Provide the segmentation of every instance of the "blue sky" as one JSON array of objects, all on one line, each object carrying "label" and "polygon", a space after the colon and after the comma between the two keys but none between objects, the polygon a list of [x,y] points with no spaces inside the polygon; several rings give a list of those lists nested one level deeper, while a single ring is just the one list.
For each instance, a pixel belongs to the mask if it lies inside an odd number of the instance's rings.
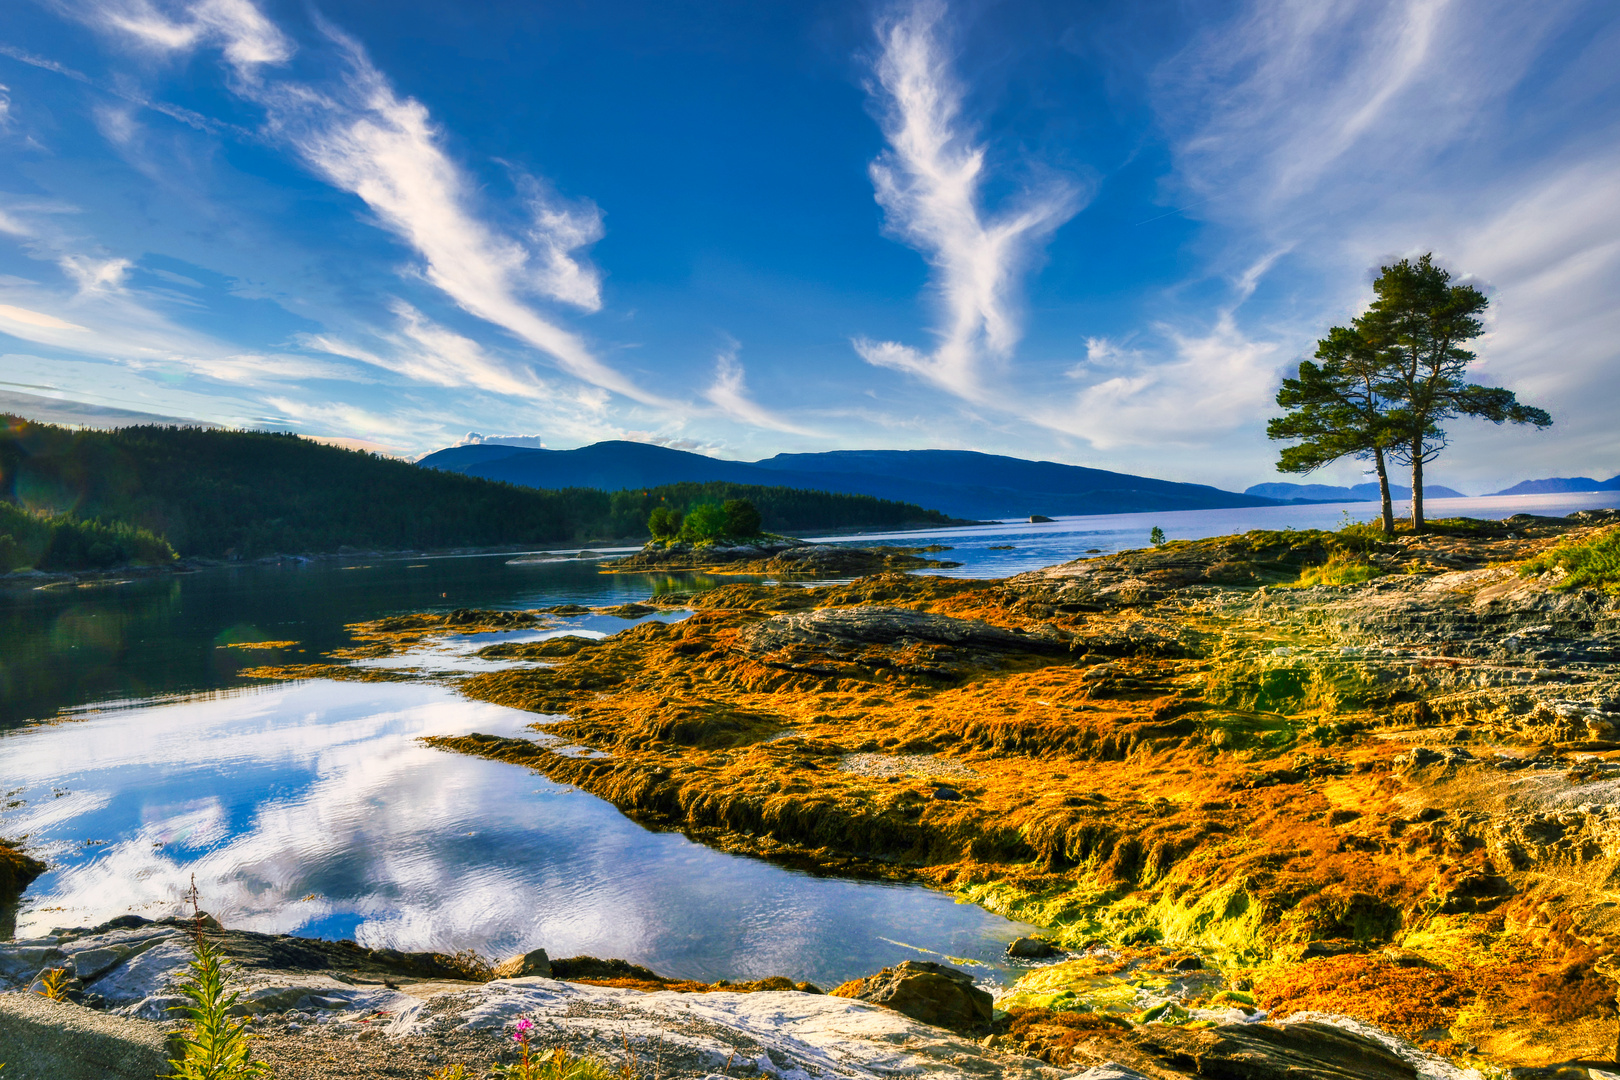
[{"label": "blue sky", "polygon": [[[480,432],[560,447],[631,437],[733,458],[850,447],[977,449],[1233,486],[1278,478],[1263,430],[1278,381],[1328,327],[1356,314],[1380,261],[1430,250],[1494,298],[1478,374],[1553,412],[1549,433],[1459,423],[1437,479],[1482,491],[1528,476],[1620,473],[1620,85],[1620,13],[1606,3],[1006,3],[314,3],[261,0],[11,0],[0,16],[0,391],[239,426],[274,427],[413,456]],[[1348,463],[1308,479],[1353,483],[1360,467]]]}]

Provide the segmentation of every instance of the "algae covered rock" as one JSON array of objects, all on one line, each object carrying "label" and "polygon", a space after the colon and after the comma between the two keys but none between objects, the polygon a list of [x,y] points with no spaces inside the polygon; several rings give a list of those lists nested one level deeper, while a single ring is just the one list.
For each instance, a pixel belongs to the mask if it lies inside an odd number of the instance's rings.
[{"label": "algae covered rock", "polygon": [[846,983],[831,991],[832,995],[876,1003],[922,1022],[951,1029],[969,1029],[988,1024],[993,1016],[993,999],[991,994],[974,986],[971,976],[959,970],[933,962],[906,961],[871,976]]},{"label": "algae covered rock", "polygon": [[1035,937],[1020,937],[1009,944],[1005,955],[1018,959],[1043,959],[1058,955],[1060,950],[1043,938]]}]

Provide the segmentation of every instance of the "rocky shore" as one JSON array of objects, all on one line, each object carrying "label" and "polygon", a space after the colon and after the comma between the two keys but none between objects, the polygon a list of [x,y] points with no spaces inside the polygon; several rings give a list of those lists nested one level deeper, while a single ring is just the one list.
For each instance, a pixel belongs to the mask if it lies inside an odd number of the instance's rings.
[{"label": "rocky shore", "polygon": [[[695,612],[680,625],[645,624],[534,668],[480,674],[460,684],[469,696],[568,717],[543,731],[598,753],[566,757],[535,741],[470,735],[433,744],[524,765],[604,797],[634,816],[725,848],[835,871],[925,882],[1051,930],[1063,945],[1187,948],[1222,975],[1218,985],[1187,992],[1178,1008],[1230,991],[1278,1017],[1317,1012],[1356,1017],[1461,1061],[1524,1068],[1614,1057],[1615,985],[1602,971],[1620,936],[1609,876],[1620,871],[1620,667],[1620,603],[1597,590],[1560,590],[1558,571],[1523,576],[1519,565],[1550,546],[1609,528],[1614,518],[1593,514],[1464,524],[1420,536],[1355,540],[1353,584],[1307,584],[1346,552],[1338,533],[1256,533],[1080,561],[995,583],[889,574],[824,588],[732,584],[672,601]],[[1105,1013],[1116,986],[1087,961],[1046,973],[1028,1001]]]},{"label": "rocky shore", "polygon": [[[355,944],[226,930],[209,920],[205,931],[227,952],[242,999],[235,1013],[249,1018],[254,1055],[285,1078],[427,1077],[444,1066],[465,1065],[474,1073],[516,1057],[511,1035],[520,1017],[534,1025],[533,1046],[601,1059],[632,1078],[837,1077],[864,1080],[901,1075],[946,1078],[1157,1080],[1197,1076],[1417,1079],[1461,1077],[1433,1054],[1341,1018],[1317,1018],[1270,1026],[1233,1009],[1214,1009],[1188,1029],[1018,1006],[998,1012],[968,974],[943,965],[907,962],[826,994],[781,978],[743,986],[682,983],[625,963],[585,957],[553,962],[537,951],[487,971],[467,957],[365,949]],[[191,957],[191,923],[126,917],[97,927],[55,930],[45,938],[0,944],[0,1045],[17,1080],[143,1080],[166,1069],[177,983]],[[48,1000],[40,994],[42,973],[65,968],[69,1001]],[[1098,1059],[1099,1065],[1051,1064],[1053,1043],[1066,1049],[1057,1057]]]},{"label": "rocky shore", "polygon": [[785,579],[821,580],[929,568],[948,568],[961,565],[955,561],[933,559],[926,556],[951,549],[937,545],[923,547],[877,546],[855,547],[812,543],[791,538],[771,536],[745,542],[692,545],[684,543],[663,544],[654,540],[636,554],[602,563],[605,572],[640,573],[651,571],[698,571],[717,574],[759,575]]},{"label": "rocky shore", "polygon": [[[660,982],[596,986],[532,975],[480,984],[423,1012],[458,1038],[499,999],[559,1021],[628,1003],[663,1023],[702,1000],[704,1023],[743,1024],[742,1011],[770,1012],[747,1036],[768,1050],[754,1075],[1073,1075],[1101,1077],[1605,1077],[1617,1074],[1614,956],[1620,945],[1620,646],[1620,597],[1594,588],[1566,588],[1566,570],[1526,561],[1617,528],[1620,514],[1587,511],[1569,518],[1443,523],[1432,533],[1386,540],[1360,532],[1256,532],[1070,563],[996,582],[886,572],[831,586],[737,583],[624,608],[627,617],[674,605],[692,612],[681,622],[647,621],[608,638],[499,643],[500,656],[537,662],[457,680],[465,695],[545,714],[533,739],[469,733],[428,743],[529,768],[602,797],[650,826],[679,829],[713,846],[837,873],[922,882],[1049,930],[1021,979],[998,992],[989,1018],[927,1014],[955,1034],[895,1010],[892,971],[817,995],[796,989],[685,994]],[[540,625],[546,613],[452,612],[362,625],[353,655],[379,655],[435,635]],[[853,1017],[902,1025],[870,1038],[894,1058],[868,1057]],[[267,676],[345,675],[340,663],[262,671]],[[967,988],[942,970],[924,998]]]}]

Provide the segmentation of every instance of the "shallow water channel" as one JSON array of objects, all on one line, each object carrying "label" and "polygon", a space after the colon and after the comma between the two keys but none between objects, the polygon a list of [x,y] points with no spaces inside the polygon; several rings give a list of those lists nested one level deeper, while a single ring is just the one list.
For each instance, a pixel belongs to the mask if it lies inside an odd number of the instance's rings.
[{"label": "shallow water channel", "polygon": [[[587,563],[511,568],[498,559],[463,560],[457,566],[259,567],[33,599],[34,610],[76,627],[104,620],[163,640],[124,639],[117,649],[91,648],[90,683],[74,682],[72,658],[59,658],[55,719],[0,731],[1,835],[24,835],[53,868],[27,891],[17,915],[19,937],[135,912],[156,918],[173,912],[194,874],[206,906],[233,927],[335,938],[411,950],[476,950],[498,958],[541,946],[553,954],[624,957],[668,975],[711,980],[785,975],[828,985],[907,958],[976,961],[983,977],[1004,975],[1000,952],[1027,928],[924,888],[820,877],[712,850],[674,833],[649,831],[601,800],[515,766],[428,749],[416,740],[427,734],[524,734],[535,715],[464,699],[448,684],[316,682],[251,686],[234,674],[241,663],[303,659],[344,642],[341,622],[448,603],[412,579],[429,569],[460,604],[523,607],[572,602],[615,603],[686,582],[600,575]],[[631,622],[591,614],[564,618],[541,631],[447,639],[396,660],[446,675],[489,666],[466,653],[505,637],[613,633]],[[146,667],[169,658],[182,675],[160,698],[135,696]],[[217,638],[248,635],[300,643],[272,654],[229,648]],[[40,652],[77,644],[61,630],[32,644]]]}]

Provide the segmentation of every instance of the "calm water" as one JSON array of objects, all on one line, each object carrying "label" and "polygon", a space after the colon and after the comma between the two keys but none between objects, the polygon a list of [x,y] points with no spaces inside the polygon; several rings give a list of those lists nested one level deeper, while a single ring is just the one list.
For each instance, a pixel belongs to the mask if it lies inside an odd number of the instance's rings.
[{"label": "calm water", "polygon": [[[297,662],[349,642],[342,625],[398,612],[452,608],[614,604],[702,583],[687,577],[603,575],[587,560],[508,566],[506,556],[240,567],[122,585],[0,593],[0,728],[0,835],[27,835],[54,867],[27,892],[17,919],[22,934],[134,912],[165,914],[194,874],[209,906],[234,926],[337,937],[408,949],[474,949],[500,956],[542,945],[554,954],[623,956],[671,975],[705,978],[785,975],[828,983],[931,952],[993,963],[1006,941],[1027,929],[927,890],[815,877],[706,849],[675,834],[646,831],[603,802],[515,767],[424,749],[415,737],[435,733],[518,733],[532,715],[465,700],[441,685],[313,682],[264,686],[239,677],[240,669],[271,659]],[[1102,551],[1141,546],[1153,524],[1177,539],[1260,528],[1333,526],[1377,509],[1354,504],[1109,516],[848,539],[950,543],[963,576],[996,577]],[[1433,514],[1561,513],[1620,501],[1603,495],[1436,501]],[[482,640],[448,639],[411,659],[433,670],[469,670],[479,663],[463,655]],[[585,615],[529,633],[615,633],[626,621]],[[251,640],[295,641],[287,650],[270,654],[220,647]]]},{"label": "calm water", "polygon": [[[938,557],[963,562],[963,567],[938,572],[955,576],[988,578],[1006,576],[1071,560],[1093,549],[1106,553],[1148,546],[1149,531],[1156,525],[1164,529],[1169,539],[1197,539],[1259,529],[1339,528],[1347,518],[1352,521],[1376,520],[1380,509],[1377,503],[1341,503],[1331,504],[1063,517],[1049,523],[1018,522],[998,525],[823,538],[836,543],[940,543],[954,548]],[[1537,496],[1507,496],[1425,500],[1426,515],[1431,518],[1466,516],[1498,519],[1520,513],[1559,516],[1583,509],[1620,507],[1620,491]],[[1396,516],[1410,511],[1397,501]]]},{"label": "calm water", "polygon": [[191,701],[95,713],[87,719],[10,733],[0,744],[12,798],[27,800],[4,818],[6,832],[27,832],[55,868],[28,890],[19,917],[19,936],[102,920],[130,911],[154,917],[170,913],[194,873],[206,905],[232,927],[330,937],[413,950],[474,948],[499,957],[543,946],[554,956],[622,956],[670,975],[707,979],[786,975],[827,985],[921,953],[905,945],[992,963],[1022,927],[928,890],[815,877],[714,851],[674,834],[644,830],[599,799],[552,783],[522,768],[424,748],[414,740],[423,734],[520,733],[532,714],[464,700],[447,688],[420,685],[309,682],[219,693]]}]

